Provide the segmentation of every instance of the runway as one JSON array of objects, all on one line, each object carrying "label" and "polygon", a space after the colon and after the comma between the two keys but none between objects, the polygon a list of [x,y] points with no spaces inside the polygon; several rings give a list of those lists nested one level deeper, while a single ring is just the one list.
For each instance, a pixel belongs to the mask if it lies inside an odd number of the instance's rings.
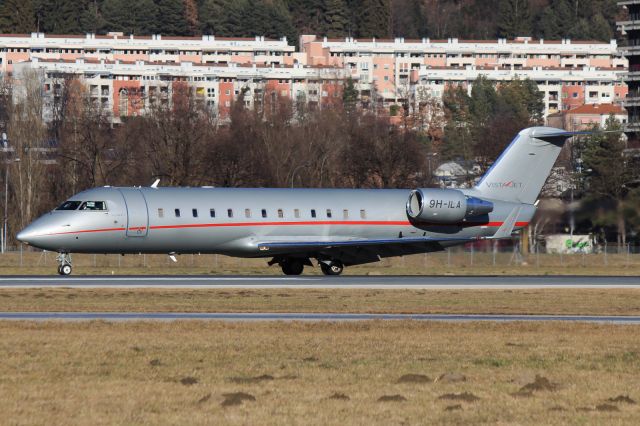
[{"label": "runway", "polygon": [[602,316],[528,315],[472,315],[450,314],[359,314],[337,313],[219,313],[140,313],[127,312],[117,313],[55,312],[0,312],[0,320],[29,321],[91,321],[98,320],[119,322],[124,321],[161,321],[194,320],[238,322],[263,321],[280,321],[284,322],[299,321],[325,321],[334,322],[380,320],[402,320],[425,321],[454,322],[471,322],[475,321],[492,322],[534,322],[549,321],[640,325],[640,316]]},{"label": "runway", "polygon": [[338,276],[300,276],[296,277],[284,276],[66,276],[1,276],[0,281],[0,289],[5,288],[105,288],[113,289],[124,288],[187,289],[228,289],[232,288],[253,289],[285,288],[290,289],[338,289],[342,288],[357,289],[534,289],[640,289],[640,277],[603,276]]}]

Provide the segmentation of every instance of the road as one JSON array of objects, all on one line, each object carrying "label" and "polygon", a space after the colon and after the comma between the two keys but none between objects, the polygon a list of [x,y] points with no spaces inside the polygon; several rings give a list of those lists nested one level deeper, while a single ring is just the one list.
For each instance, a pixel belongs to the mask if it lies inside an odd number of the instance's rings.
[{"label": "road", "polygon": [[39,288],[53,287],[92,288],[127,288],[204,289],[251,288],[255,289],[276,288],[301,289],[359,288],[368,289],[542,289],[546,288],[601,289],[640,289],[640,277],[563,276],[378,276],[342,276],[338,277],[316,276],[289,277],[285,276],[72,276],[68,277],[52,276],[1,276],[0,281],[0,288]]}]

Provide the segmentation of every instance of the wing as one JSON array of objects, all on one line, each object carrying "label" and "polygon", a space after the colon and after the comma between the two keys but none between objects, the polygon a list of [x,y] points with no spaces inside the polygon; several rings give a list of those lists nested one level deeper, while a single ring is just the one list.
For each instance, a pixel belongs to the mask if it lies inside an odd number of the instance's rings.
[{"label": "wing", "polygon": [[379,261],[380,258],[413,254],[440,251],[446,249],[441,243],[447,241],[463,243],[474,240],[467,238],[403,237],[405,238],[381,239],[352,239],[317,241],[289,240],[277,240],[258,242],[258,250],[263,253],[276,256],[290,254],[297,254],[312,257],[320,255],[338,258],[347,266]]}]

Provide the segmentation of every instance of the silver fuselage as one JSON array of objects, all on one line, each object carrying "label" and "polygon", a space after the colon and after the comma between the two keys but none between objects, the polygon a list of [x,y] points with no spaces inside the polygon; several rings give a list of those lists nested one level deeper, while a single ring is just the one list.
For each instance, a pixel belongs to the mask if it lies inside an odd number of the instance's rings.
[{"label": "silver fuselage", "polygon": [[[411,190],[299,189],[173,188],[127,188],[101,187],[81,192],[69,199],[80,201],[106,201],[107,211],[55,210],[39,218],[21,232],[19,238],[33,246],[47,250],[70,253],[214,253],[242,257],[269,257],[279,254],[296,254],[299,250],[282,248],[265,252],[258,245],[265,241],[327,241],[357,239],[390,240],[409,237],[429,237],[444,247],[494,235],[516,203],[494,200],[494,209],[489,215],[453,224],[416,223],[408,218],[406,206]],[[527,225],[535,212],[534,205],[517,203],[521,207],[515,225],[516,230]],[[474,196],[476,189],[461,190]],[[423,251],[434,251],[432,246]]]}]

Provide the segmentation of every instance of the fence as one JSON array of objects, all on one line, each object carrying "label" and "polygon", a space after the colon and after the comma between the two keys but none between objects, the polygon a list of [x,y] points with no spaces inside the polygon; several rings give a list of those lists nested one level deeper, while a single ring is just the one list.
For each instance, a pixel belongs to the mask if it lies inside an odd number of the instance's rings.
[{"label": "fence", "polygon": [[[492,274],[510,273],[519,274],[553,273],[564,274],[584,273],[621,274],[640,274],[640,255],[638,247],[628,245],[620,248],[616,246],[599,247],[597,253],[551,254],[539,252],[521,253],[517,247],[501,246],[479,247],[469,245],[464,247],[456,247],[440,252],[382,259],[380,262],[346,269],[354,273],[431,274],[445,273]],[[178,273],[209,273],[214,274],[251,273],[280,274],[278,266],[270,268],[266,266],[267,259],[245,259],[216,255],[205,255],[189,254],[176,256],[178,261],[174,262],[166,255],[75,254],[72,259],[76,273],[104,273],[108,274],[143,273],[149,274]],[[56,253],[23,249],[11,251],[0,255],[0,274],[23,273],[54,273],[57,265]]]}]

